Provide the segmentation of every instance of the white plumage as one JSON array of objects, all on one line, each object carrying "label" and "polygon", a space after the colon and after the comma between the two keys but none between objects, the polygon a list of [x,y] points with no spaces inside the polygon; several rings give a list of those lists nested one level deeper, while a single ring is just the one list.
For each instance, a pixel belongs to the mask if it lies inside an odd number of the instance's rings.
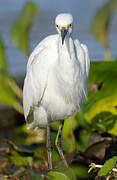
[{"label": "white plumage", "polygon": [[[34,50],[28,60],[26,77],[24,82],[23,95],[23,101],[24,113],[28,128],[30,129],[41,128],[45,128],[47,125],[47,121],[54,121],[63,120],[75,112],[79,110],[82,104],[85,97],[86,84],[89,72],[90,62],[86,45],[80,44],[79,40],[73,41],[70,35],[72,28],[73,17],[69,14],[59,14],[56,18],[55,23],[58,34],[49,36],[40,42]],[[66,34],[62,40],[61,33],[63,28],[67,30]]]}]

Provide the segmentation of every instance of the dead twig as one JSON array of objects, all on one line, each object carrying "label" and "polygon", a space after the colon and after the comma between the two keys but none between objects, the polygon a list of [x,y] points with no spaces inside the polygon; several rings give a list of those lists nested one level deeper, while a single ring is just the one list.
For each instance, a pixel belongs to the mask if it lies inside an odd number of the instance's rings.
[{"label": "dead twig", "polygon": [[4,139],[3,141],[13,147],[16,151],[21,152],[23,152],[23,150],[16,145],[15,146],[15,142],[14,144],[11,140],[7,139]]},{"label": "dead twig", "polygon": [[25,176],[26,178],[26,180],[31,180],[29,175],[25,170],[13,176],[9,176],[8,179],[9,180],[16,180]]}]

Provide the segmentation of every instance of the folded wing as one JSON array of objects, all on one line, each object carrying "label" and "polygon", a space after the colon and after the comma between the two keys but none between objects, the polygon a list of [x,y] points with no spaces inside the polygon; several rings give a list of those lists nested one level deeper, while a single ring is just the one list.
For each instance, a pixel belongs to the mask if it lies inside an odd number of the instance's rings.
[{"label": "folded wing", "polygon": [[88,77],[90,66],[90,61],[88,53],[88,49],[86,45],[84,44],[79,44],[81,43],[77,40],[74,41],[76,52],[77,58],[80,64],[82,72],[87,79]]},{"label": "folded wing", "polygon": [[23,95],[23,102],[24,112],[25,118],[28,124],[32,123],[33,119],[32,115],[36,108],[39,107],[42,99],[43,98],[47,83],[48,73],[49,69],[50,59],[48,59],[49,55],[48,47],[45,48],[42,43],[38,45],[29,58],[27,66],[27,70],[26,77],[24,82]]}]

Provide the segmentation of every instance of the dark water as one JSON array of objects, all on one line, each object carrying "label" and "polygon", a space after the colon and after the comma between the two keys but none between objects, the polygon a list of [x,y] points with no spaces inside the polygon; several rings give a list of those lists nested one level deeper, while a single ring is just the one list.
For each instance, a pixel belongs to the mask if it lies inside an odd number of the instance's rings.
[{"label": "dark water", "polygon": [[[91,60],[103,60],[104,58],[103,52],[103,48],[95,41],[90,31],[90,26],[92,18],[96,11],[100,6],[106,2],[106,0],[37,0],[33,1],[35,2],[39,5],[40,9],[40,13],[33,25],[30,32],[30,46],[31,52],[38,42],[48,35],[53,34],[57,33],[56,32],[54,25],[54,21],[55,17],[58,13],[65,12],[71,12],[74,18],[74,27],[73,38],[78,38],[81,42],[85,43],[88,47]],[[17,18],[26,0],[0,0],[0,34],[1,34],[3,38],[5,43],[8,62],[10,68],[11,74],[15,76],[24,74],[25,73],[26,65],[27,61],[25,55],[16,48],[15,47],[12,43],[9,36],[9,31],[16,18]],[[117,54],[117,12],[113,17],[111,24],[110,32],[109,37],[110,47],[112,55],[112,59],[114,59]]]}]

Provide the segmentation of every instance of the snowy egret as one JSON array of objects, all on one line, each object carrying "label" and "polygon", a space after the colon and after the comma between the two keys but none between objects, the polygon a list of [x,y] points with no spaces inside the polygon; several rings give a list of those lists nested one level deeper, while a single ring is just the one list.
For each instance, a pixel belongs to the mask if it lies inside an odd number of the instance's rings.
[{"label": "snowy egret", "polygon": [[60,125],[57,136],[56,141],[56,145],[62,159],[67,168],[68,166],[61,147],[61,135],[64,123],[64,119],[70,116],[75,112],[79,110],[81,106],[86,95],[86,85],[89,71],[90,63],[88,52],[86,45],[82,44],[77,40],[73,41],[70,35],[72,31],[73,18],[71,14],[63,13],[56,16],[55,23],[58,34],[55,35],[51,35],[47,37],[39,43],[30,56],[28,62],[27,67],[27,71],[24,83],[23,94],[23,101],[24,113],[28,129],[47,128],[47,144],[48,158],[49,168],[52,169],[52,150],[50,138],[50,122],[55,121],[60,121]]}]

